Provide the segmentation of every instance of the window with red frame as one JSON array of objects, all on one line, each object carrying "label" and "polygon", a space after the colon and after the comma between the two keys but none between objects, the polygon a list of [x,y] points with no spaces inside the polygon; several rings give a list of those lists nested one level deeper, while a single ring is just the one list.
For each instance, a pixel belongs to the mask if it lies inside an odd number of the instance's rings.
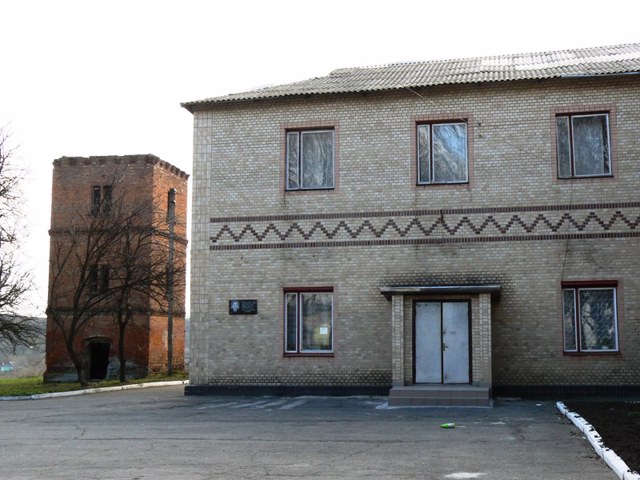
[{"label": "window with red frame", "polygon": [[558,165],[558,178],[566,178],[612,176],[611,159],[609,113],[592,113],[590,114],[564,114],[556,116],[557,151]]},{"label": "window with red frame", "polygon": [[467,124],[463,120],[454,122],[421,123],[416,126],[417,148],[417,178],[420,185],[429,184],[468,183],[468,163]]},{"label": "window with red frame", "polygon": [[288,130],[286,136],[286,191],[328,189],[334,188],[334,129],[320,129],[318,130]]},{"label": "window with red frame", "polygon": [[617,307],[617,287],[615,283],[605,283],[601,284],[562,284],[562,308],[563,314],[564,352],[578,353],[617,352],[619,348],[618,342]]},{"label": "window with red frame", "polygon": [[287,289],[284,294],[285,312],[285,353],[294,354],[332,353],[333,349],[333,290],[329,288],[324,289]]}]

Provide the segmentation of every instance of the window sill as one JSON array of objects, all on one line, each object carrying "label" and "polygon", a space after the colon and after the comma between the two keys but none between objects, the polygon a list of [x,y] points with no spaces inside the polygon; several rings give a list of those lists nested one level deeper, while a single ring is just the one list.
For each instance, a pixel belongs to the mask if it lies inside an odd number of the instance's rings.
[{"label": "window sill", "polygon": [[468,185],[470,181],[460,181],[458,182],[442,182],[420,183],[415,184],[420,187],[435,186],[445,186],[464,185]]},{"label": "window sill", "polygon": [[562,177],[558,177],[556,178],[560,181],[583,180],[600,179],[612,179],[615,177],[612,175],[594,175],[590,176],[580,176]]},{"label": "window sill", "polygon": [[287,194],[292,194],[308,192],[331,192],[335,191],[335,187],[328,187],[326,188],[320,188],[298,189],[291,189],[293,190],[286,189],[285,192]]},{"label": "window sill", "polygon": [[325,353],[319,352],[301,353],[285,352],[284,354],[283,352],[283,357],[310,357],[333,358],[335,353],[331,352]]},{"label": "window sill", "polygon": [[574,352],[566,352],[562,352],[564,356],[574,357],[597,356],[620,356],[622,355],[620,351],[590,351],[584,352],[586,351]]}]

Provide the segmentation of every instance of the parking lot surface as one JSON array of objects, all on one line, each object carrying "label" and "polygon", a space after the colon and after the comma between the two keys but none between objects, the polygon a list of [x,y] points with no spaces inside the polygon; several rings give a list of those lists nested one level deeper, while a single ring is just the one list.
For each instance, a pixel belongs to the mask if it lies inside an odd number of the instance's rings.
[{"label": "parking lot surface", "polygon": [[[594,453],[578,431],[558,414],[553,402],[498,401],[492,409],[449,408],[388,408],[383,397],[326,398],[322,397],[231,397],[183,396],[183,387],[167,387],[30,401],[0,402],[0,479],[236,479],[275,478],[358,479],[488,479],[603,480],[617,478]],[[443,429],[439,425],[455,421],[455,428]]]}]

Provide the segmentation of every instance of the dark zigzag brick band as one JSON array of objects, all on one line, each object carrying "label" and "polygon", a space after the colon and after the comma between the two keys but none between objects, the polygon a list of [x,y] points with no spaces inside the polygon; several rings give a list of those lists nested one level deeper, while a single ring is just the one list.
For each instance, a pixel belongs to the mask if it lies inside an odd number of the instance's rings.
[{"label": "dark zigzag brick band", "polygon": [[[636,237],[640,226],[640,204],[601,204],[599,212],[575,206],[569,211],[549,207],[543,212],[537,207],[523,208],[514,213],[506,209],[488,214],[476,208],[473,213],[461,214],[461,210],[446,214],[442,211],[429,211],[430,215],[408,217],[399,212],[390,212],[386,220],[379,217],[362,218],[352,216],[322,219],[272,220],[267,223],[263,217],[252,217],[253,222],[236,225],[225,223],[212,225],[211,249],[218,250],[262,248],[296,248],[328,246],[429,244],[446,243],[539,240],[578,238]],[[623,213],[625,207],[631,211]]]}]

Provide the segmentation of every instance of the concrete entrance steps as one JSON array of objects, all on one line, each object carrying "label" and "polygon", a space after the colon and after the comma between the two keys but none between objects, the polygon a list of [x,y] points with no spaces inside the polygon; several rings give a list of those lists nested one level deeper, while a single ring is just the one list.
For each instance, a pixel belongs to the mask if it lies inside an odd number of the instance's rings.
[{"label": "concrete entrance steps", "polygon": [[388,399],[388,406],[460,406],[483,407],[491,407],[493,402],[490,396],[490,391],[489,387],[485,387],[469,385],[422,385],[395,387],[391,388]]}]

